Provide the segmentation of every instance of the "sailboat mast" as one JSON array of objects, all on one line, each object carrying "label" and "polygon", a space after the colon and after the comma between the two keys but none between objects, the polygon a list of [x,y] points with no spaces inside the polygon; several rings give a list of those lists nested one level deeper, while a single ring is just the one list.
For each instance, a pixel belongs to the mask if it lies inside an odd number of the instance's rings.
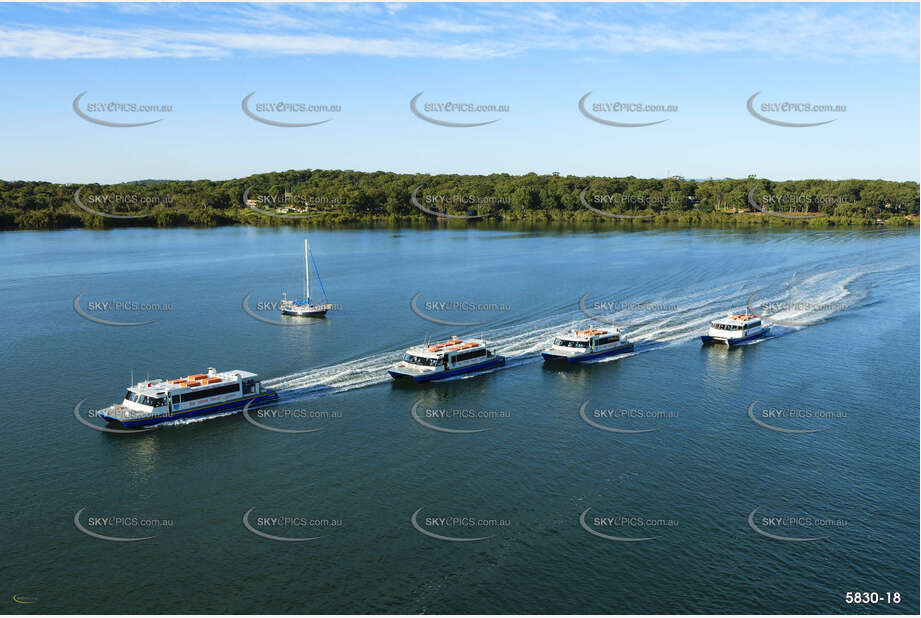
[{"label": "sailboat mast", "polygon": [[308,241],[305,237],[304,241],[305,253],[305,287],[306,301],[309,305],[310,300],[309,285],[309,270],[310,272],[309,263],[309,250]]}]

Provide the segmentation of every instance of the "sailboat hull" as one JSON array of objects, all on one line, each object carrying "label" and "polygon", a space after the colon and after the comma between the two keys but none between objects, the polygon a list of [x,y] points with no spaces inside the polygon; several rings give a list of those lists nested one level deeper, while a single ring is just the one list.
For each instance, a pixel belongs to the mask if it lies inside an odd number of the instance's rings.
[{"label": "sailboat hull", "polygon": [[308,308],[302,308],[304,309],[292,308],[286,308],[281,311],[282,315],[286,315],[298,317],[325,317],[328,309]]}]

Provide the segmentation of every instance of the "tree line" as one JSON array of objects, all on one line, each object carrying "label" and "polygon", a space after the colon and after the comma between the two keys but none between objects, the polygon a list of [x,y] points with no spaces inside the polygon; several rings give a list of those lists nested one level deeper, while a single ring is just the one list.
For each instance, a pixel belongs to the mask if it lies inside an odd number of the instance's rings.
[{"label": "tree line", "polygon": [[647,223],[651,224],[828,226],[835,225],[918,225],[919,185],[915,182],[849,179],[773,181],[756,177],[696,180],[674,176],[662,179],[627,177],[587,177],[553,174],[426,175],[338,170],[291,170],[218,181],[146,180],[110,185],[82,185],[27,181],[0,181],[0,229],[105,228],[132,225],[167,227],[181,226],[335,224],[387,221],[435,220],[438,212],[460,218],[508,221]]}]

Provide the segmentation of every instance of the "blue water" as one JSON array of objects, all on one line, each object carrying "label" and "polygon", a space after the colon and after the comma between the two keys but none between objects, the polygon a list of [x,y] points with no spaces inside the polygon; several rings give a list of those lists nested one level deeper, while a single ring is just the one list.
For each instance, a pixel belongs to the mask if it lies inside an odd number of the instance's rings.
[{"label": "blue water", "polygon": [[[0,304],[5,319],[0,353],[5,514],[0,564],[11,595],[35,600],[16,612],[593,613],[918,613],[919,561],[919,236],[914,230],[780,231],[487,228],[300,230],[239,228],[209,229],[19,232],[0,233]],[[254,370],[283,395],[272,416],[250,416],[268,427],[319,431],[297,434],[266,431],[238,414],[168,426],[128,437],[92,430],[73,418],[119,400],[131,378],[186,376],[209,368]],[[412,344],[454,335],[485,337],[509,362],[486,374],[409,387],[392,383],[385,370]],[[601,322],[618,322],[637,352],[566,369],[545,368],[538,353],[559,330]],[[280,321],[270,303],[303,292],[303,238],[307,233],[330,302],[342,306],[326,318],[279,326],[257,320],[242,309]],[[769,338],[738,348],[700,347],[708,322],[751,303],[780,321]],[[91,310],[104,301],[161,305],[161,310]],[[89,315],[112,321],[155,321],[143,326],[110,326],[84,319],[72,307],[77,302]],[[846,605],[846,592],[878,592],[879,604]],[[288,538],[321,538],[300,542],[271,540],[247,530],[242,517],[252,507],[249,523],[259,531]],[[478,326],[446,326],[423,320],[409,305],[418,293],[417,307],[435,318]],[[484,540],[451,543],[416,530],[410,519],[418,510],[417,525],[436,535]],[[137,542],[111,542],[87,535],[74,525],[108,537],[155,537]],[[770,410],[830,413],[821,419],[770,415]],[[799,434],[770,430],[749,418],[750,405],[756,418],[781,429],[823,430]],[[629,434],[602,430],[581,419],[580,406],[588,418],[605,428],[655,431]],[[486,432],[445,434],[429,426]],[[444,311],[443,303],[466,303],[465,308]],[[582,297],[595,320],[578,309]]]}]

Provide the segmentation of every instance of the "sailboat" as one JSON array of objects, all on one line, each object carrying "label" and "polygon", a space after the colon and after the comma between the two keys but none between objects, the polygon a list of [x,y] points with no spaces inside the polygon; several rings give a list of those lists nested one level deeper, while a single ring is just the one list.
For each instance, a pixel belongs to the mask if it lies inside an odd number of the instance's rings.
[{"label": "sailboat", "polygon": [[308,240],[304,238],[305,260],[305,295],[303,301],[287,299],[287,293],[283,293],[283,297],[280,304],[282,314],[287,315],[301,317],[324,317],[329,307],[328,300],[314,260],[314,269],[324,297],[325,304],[315,304],[311,303],[310,291],[310,256]]}]

